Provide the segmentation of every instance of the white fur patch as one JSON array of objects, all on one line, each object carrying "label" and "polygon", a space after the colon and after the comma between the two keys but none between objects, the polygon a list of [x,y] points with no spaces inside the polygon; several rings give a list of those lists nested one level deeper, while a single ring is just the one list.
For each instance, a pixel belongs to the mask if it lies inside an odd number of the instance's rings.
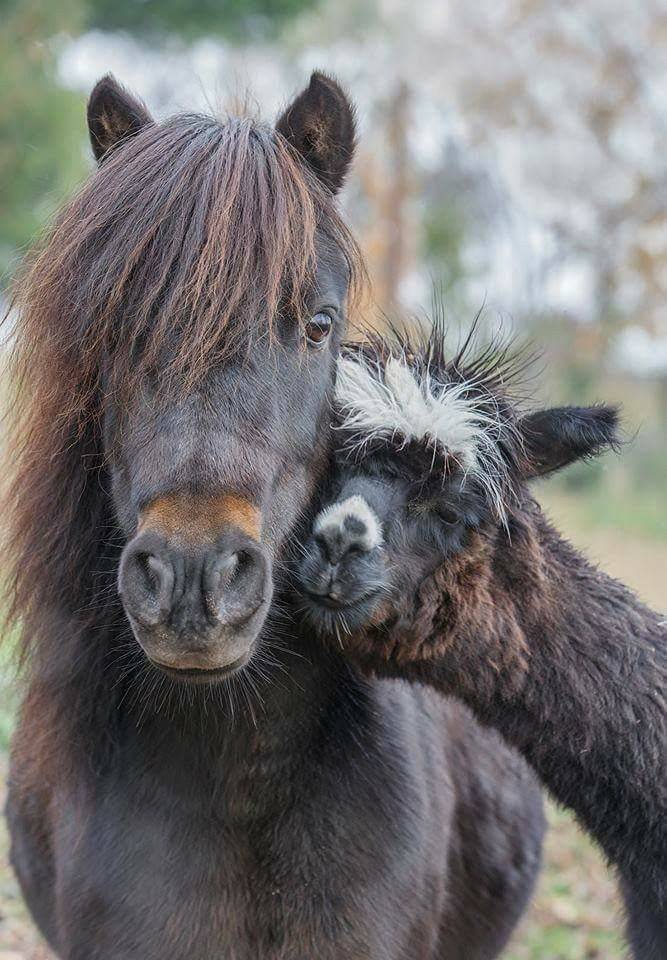
[{"label": "white fur patch", "polygon": [[419,380],[405,357],[390,357],[383,371],[360,353],[354,358],[346,357],[339,359],[336,392],[336,399],[341,411],[343,428],[355,434],[360,446],[373,439],[398,439],[402,442],[425,440],[436,443],[457,459],[465,472],[475,476],[487,491],[499,516],[504,517],[503,493],[506,468],[498,442],[507,426],[502,423],[497,405],[489,393],[477,398],[471,391],[475,383],[443,383],[435,380],[427,370]]},{"label": "white fur patch", "polygon": [[363,524],[366,533],[359,535],[359,542],[364,550],[369,551],[382,544],[383,539],[380,521],[365,499],[359,495],[353,495],[345,500],[331,504],[324,509],[318,514],[313,527],[315,534],[322,533],[328,529],[343,529],[345,519],[350,516]]}]

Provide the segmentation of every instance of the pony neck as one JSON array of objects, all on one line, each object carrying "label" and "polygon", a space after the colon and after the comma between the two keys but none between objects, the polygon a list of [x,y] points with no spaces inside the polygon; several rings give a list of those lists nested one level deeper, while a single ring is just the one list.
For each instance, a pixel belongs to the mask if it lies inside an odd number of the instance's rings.
[{"label": "pony neck", "polygon": [[236,762],[245,763],[249,752],[297,754],[306,748],[330,710],[336,711],[343,690],[350,686],[343,675],[350,674],[350,668],[340,657],[305,637],[285,633],[261,638],[253,659],[240,673],[215,686],[184,687],[158,675],[149,680],[133,677],[129,679],[130,688],[121,707],[125,734],[129,739],[168,743],[174,735],[189,753],[200,754],[208,763],[213,757],[225,758],[226,767]]}]

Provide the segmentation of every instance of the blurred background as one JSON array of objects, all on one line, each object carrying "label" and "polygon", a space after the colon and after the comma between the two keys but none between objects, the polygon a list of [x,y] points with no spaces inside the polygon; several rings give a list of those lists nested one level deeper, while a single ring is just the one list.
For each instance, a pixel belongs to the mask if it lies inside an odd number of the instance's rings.
[{"label": "blurred background", "polygon": [[[346,85],[359,108],[360,148],[343,202],[367,258],[377,310],[426,316],[434,288],[440,293],[454,334],[466,328],[481,308],[486,330],[504,330],[532,340],[543,356],[530,391],[545,402],[622,402],[628,442],[621,454],[575,469],[537,491],[553,518],[577,544],[659,609],[667,605],[667,0],[479,0],[474,5],[444,0],[52,0],[0,0],[0,299],[6,299],[13,269],[49,217],[92,167],[83,115],[86,95],[97,78],[108,70],[145,99],[157,117],[183,110],[217,111],[247,95],[272,119],[315,67],[333,73]],[[536,900],[506,956],[511,960],[612,960],[623,955],[614,885],[597,854],[564,813],[553,810],[545,867]],[[0,831],[0,960],[37,960],[48,956],[31,930],[6,861],[6,835]],[[4,772],[13,711],[11,682],[0,673],[0,781]]]}]

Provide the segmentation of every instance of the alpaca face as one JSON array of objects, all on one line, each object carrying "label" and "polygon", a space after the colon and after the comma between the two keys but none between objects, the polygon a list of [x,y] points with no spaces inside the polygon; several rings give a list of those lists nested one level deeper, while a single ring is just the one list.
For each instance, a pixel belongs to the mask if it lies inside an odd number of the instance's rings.
[{"label": "alpaca face", "polygon": [[491,537],[507,528],[510,514],[522,506],[528,481],[613,444],[616,412],[609,408],[562,408],[520,416],[507,388],[515,358],[488,352],[465,364],[461,354],[450,362],[445,361],[442,331],[437,328],[422,346],[376,341],[367,347],[353,347],[339,362],[336,392],[339,445],[337,475],[298,558],[296,580],[307,619],[323,634],[340,634],[402,614],[424,579],[449,558],[465,550],[472,531],[484,527]]},{"label": "alpaca face", "polygon": [[486,391],[436,370],[417,352],[402,350],[382,356],[383,345],[377,344],[372,352],[354,348],[339,361],[336,392],[338,421],[336,425],[341,444],[338,460],[339,473],[304,545],[295,576],[307,618],[323,634],[354,630],[391,612],[396,598],[417,589],[420,582],[446,557],[463,548],[467,531],[483,522],[501,502],[507,469],[498,440],[500,417],[505,414],[508,434],[512,430],[511,409]]},{"label": "alpaca face", "polygon": [[387,474],[370,476],[354,474],[342,484],[339,494],[318,513],[298,561],[296,578],[307,620],[321,633],[327,635],[356,630],[371,622],[377,622],[393,611],[396,598],[416,589],[421,581],[446,557],[461,548],[472,513],[463,506],[457,510],[455,491],[451,489],[433,497],[423,488],[418,492],[410,482]]}]

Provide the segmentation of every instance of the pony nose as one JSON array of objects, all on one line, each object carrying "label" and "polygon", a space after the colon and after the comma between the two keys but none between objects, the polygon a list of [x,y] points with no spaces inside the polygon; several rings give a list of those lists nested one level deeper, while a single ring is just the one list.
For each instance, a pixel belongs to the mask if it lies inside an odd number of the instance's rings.
[{"label": "pony nose", "polygon": [[158,545],[141,542],[141,538],[132,544],[123,554],[119,574],[119,591],[128,612],[139,621],[149,626],[156,625],[168,616],[173,600],[176,571],[166,551],[161,551]]},{"label": "pony nose", "polygon": [[229,536],[224,541],[199,547],[175,545],[155,532],[140,533],[124,550],[119,571],[119,591],[128,614],[140,624],[151,627],[163,624],[183,634],[187,633],[202,636],[213,628],[235,628],[245,624],[265,601],[269,576],[268,562],[261,546],[242,534]]},{"label": "pony nose", "polygon": [[268,573],[266,557],[257,544],[246,542],[229,545],[208,558],[204,566],[203,581],[204,602],[209,615],[223,625],[232,626],[243,623],[253,614],[264,598],[266,581]]}]

